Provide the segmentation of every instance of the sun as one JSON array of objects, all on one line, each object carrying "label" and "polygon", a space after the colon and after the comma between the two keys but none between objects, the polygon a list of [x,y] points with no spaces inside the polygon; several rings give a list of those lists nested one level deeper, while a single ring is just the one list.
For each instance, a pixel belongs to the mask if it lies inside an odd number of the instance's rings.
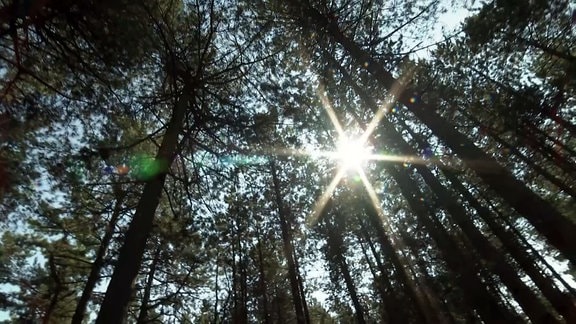
[{"label": "sun", "polygon": [[370,160],[371,154],[371,149],[363,140],[359,139],[344,138],[340,139],[337,145],[336,157],[340,164],[343,169],[348,170],[355,170],[362,169],[366,161]]}]

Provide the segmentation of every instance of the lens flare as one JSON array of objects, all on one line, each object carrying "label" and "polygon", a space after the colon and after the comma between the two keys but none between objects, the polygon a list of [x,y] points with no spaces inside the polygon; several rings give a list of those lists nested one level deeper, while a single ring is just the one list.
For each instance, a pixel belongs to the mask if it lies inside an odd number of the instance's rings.
[{"label": "lens flare", "polygon": [[371,156],[371,148],[367,146],[363,141],[358,139],[342,138],[339,142],[337,146],[337,153],[336,151],[337,158],[340,162],[341,166],[346,170],[354,169],[355,170],[361,169],[364,166],[365,162],[369,160]]}]

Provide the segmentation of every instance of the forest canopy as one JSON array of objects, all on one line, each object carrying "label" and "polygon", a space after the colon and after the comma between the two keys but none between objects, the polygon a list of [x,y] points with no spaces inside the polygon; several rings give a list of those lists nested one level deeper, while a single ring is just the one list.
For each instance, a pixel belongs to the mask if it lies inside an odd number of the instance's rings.
[{"label": "forest canopy", "polygon": [[[576,323],[576,4],[561,0],[499,1],[408,0],[404,1],[223,0],[0,0],[0,323]],[[439,28],[446,14],[462,20],[453,30]]]}]

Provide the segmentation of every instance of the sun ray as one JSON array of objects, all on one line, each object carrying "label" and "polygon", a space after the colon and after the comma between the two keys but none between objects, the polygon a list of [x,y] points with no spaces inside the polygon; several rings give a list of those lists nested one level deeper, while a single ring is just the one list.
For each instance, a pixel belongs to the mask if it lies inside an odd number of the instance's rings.
[{"label": "sun ray", "polygon": [[388,96],[387,97],[385,103],[382,104],[374,115],[361,137],[361,141],[366,141],[370,136],[383,118],[390,109],[394,102],[396,97],[405,89],[406,85],[406,81],[410,79],[414,72],[414,68],[412,68],[398,80],[393,85]]},{"label": "sun ray", "polygon": [[337,173],[331,182],[328,186],[324,191],[321,197],[317,200],[312,213],[308,218],[307,224],[310,228],[316,225],[323,210],[326,205],[331,197],[332,194],[338,184],[343,177],[346,170],[343,168],[339,168]]},{"label": "sun ray", "polygon": [[361,168],[359,171],[358,169],[358,174],[367,192],[371,202],[377,213],[382,219],[383,223],[387,224],[387,218],[385,218],[384,213],[381,207],[379,200],[375,191],[373,187],[367,177],[365,173]]},{"label": "sun ray", "polygon": [[[391,225],[389,217],[385,214],[381,206],[378,198],[376,193],[374,189],[363,170],[360,170],[359,173],[360,178],[367,192],[371,202],[378,216],[382,220],[382,225],[389,238],[391,244],[395,249],[397,251],[405,246],[403,240],[395,235]],[[401,260],[401,256],[399,255],[399,256]]]},{"label": "sun ray", "polygon": [[325,93],[324,86],[320,84],[317,89],[317,93],[322,103],[322,106],[327,113],[333,125],[339,136],[339,137],[343,137],[344,135],[344,131],[328,98]]}]

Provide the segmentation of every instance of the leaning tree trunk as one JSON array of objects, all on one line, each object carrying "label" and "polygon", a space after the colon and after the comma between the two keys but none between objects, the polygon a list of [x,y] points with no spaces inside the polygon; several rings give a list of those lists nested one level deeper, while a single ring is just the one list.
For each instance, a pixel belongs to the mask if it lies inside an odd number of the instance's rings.
[{"label": "leaning tree trunk", "polygon": [[122,213],[122,204],[126,195],[126,193],[120,190],[119,185],[115,185],[114,192],[115,190],[116,199],[112,215],[107,225],[106,230],[102,238],[97,252],[81,296],[76,306],[71,323],[74,324],[82,324],[84,317],[86,308],[94,289],[100,277],[100,273],[104,265],[104,259],[111,241],[118,221]]},{"label": "leaning tree trunk", "polygon": [[310,322],[309,318],[306,318],[304,310],[304,303],[302,299],[302,293],[300,287],[298,276],[298,270],[296,266],[291,230],[288,221],[287,213],[285,208],[280,189],[280,183],[277,174],[275,163],[271,161],[270,165],[273,183],[274,194],[279,217],[283,244],[284,253],[288,264],[288,271],[295,311],[296,315],[296,319],[298,323],[308,323]]},{"label": "leaning tree trunk", "polygon": [[514,239],[513,234],[508,232],[499,224],[495,220],[493,215],[488,209],[481,205],[479,201],[469,193],[464,186],[452,172],[444,171],[445,176],[452,184],[477,212],[480,217],[486,222],[489,227],[503,244],[506,249],[518,263],[542,292],[545,297],[549,300],[558,313],[564,317],[567,323],[576,323],[576,301],[573,296],[566,295],[556,288],[553,283],[552,279],[546,277],[542,271],[535,265],[535,260],[531,259],[521,245]]},{"label": "leaning tree trunk", "polygon": [[[428,230],[442,252],[448,265],[454,272],[459,274],[460,283],[463,289],[468,292],[473,291],[477,293],[469,293],[466,295],[471,305],[475,306],[482,318],[487,321],[499,318],[506,318],[510,321],[518,321],[518,318],[495,301],[493,296],[485,289],[483,284],[476,275],[475,270],[471,268],[473,262],[465,253],[461,252],[458,246],[443,229],[441,225],[433,216],[429,217],[428,208],[420,201],[414,197],[421,197],[421,193],[416,184],[404,170],[400,171],[390,164],[386,164],[385,168],[392,176],[399,185],[403,195],[405,197],[413,211]],[[394,147],[398,144],[403,142],[403,138],[394,130],[394,126],[386,119],[382,119],[381,124],[382,138],[389,138],[389,143],[396,143],[391,146],[401,150],[406,149],[406,147]],[[356,84],[345,70],[339,64],[338,66],[343,75],[344,79],[356,92],[368,107],[376,112],[377,108],[375,102]],[[470,260],[467,264],[465,260]]]},{"label": "leaning tree trunk", "polygon": [[[422,255],[423,252],[417,243],[418,238],[415,238],[413,234],[408,232],[407,229],[409,228],[407,224],[404,220],[400,220],[397,224],[397,229],[400,234],[400,236],[410,250],[411,253],[416,256],[416,264],[423,273],[422,285],[422,289],[428,298],[433,309],[442,316],[443,320],[447,323],[456,324],[456,322],[452,310],[458,308],[463,312],[472,311],[468,308],[460,307],[456,306],[454,302],[449,300],[443,294],[441,298],[442,291],[433,278],[428,272],[429,265],[427,264],[426,260]],[[429,255],[427,259],[431,259]]]},{"label": "leaning tree trunk", "polygon": [[460,112],[466,117],[476,124],[487,129],[487,132],[493,140],[500,144],[525,163],[531,168],[546,179],[548,181],[559,188],[561,190],[570,195],[576,199],[576,190],[572,188],[566,183],[562,180],[558,178],[542,167],[537,164],[534,160],[530,158],[520,151],[517,147],[510,143],[506,141],[493,131],[488,128],[484,125],[477,119],[470,114],[464,111]]},{"label": "leaning tree trunk", "polygon": [[439,313],[434,314],[431,308],[431,305],[424,300],[424,296],[414,280],[409,275],[406,271],[405,267],[398,253],[394,248],[389,237],[386,233],[381,219],[374,207],[367,201],[362,201],[365,213],[367,214],[370,224],[376,233],[377,238],[383,252],[388,255],[396,270],[397,277],[404,287],[416,307],[417,321],[423,323],[423,322],[432,323],[444,323],[444,320]]},{"label": "leaning tree trunk", "polygon": [[515,314],[506,309],[502,304],[497,301],[495,296],[490,293],[483,282],[478,278],[477,273],[478,269],[474,266],[476,262],[469,257],[466,253],[462,251],[458,245],[443,228],[439,221],[434,218],[425,203],[417,198],[423,196],[419,189],[417,183],[409,176],[405,170],[399,170],[394,166],[387,166],[386,170],[395,180],[399,186],[404,197],[420,222],[426,227],[429,233],[438,246],[444,257],[448,265],[454,273],[458,274],[456,278],[462,288],[466,293],[465,295],[471,305],[476,309],[483,320],[488,323],[502,322],[511,323],[519,323],[523,321]]},{"label": "leaning tree trunk", "polygon": [[[379,305],[380,309],[379,313],[380,317],[380,321],[383,323],[390,323],[391,319],[389,315],[391,309],[394,313],[394,311],[399,310],[398,303],[394,303],[389,297],[384,287],[385,283],[389,285],[386,278],[384,278],[378,274],[377,270],[372,262],[365,245],[360,239],[358,243],[363,254],[365,260],[372,275],[373,280],[373,284],[380,297],[381,302]],[[362,237],[361,234],[357,234],[359,238]]]},{"label": "leaning tree trunk", "polygon": [[152,262],[150,266],[145,288],[140,307],[139,314],[137,320],[137,324],[145,324],[148,320],[148,312],[150,307],[149,303],[151,295],[153,282],[154,282],[154,277],[156,273],[157,266],[159,262],[162,249],[162,245],[158,243],[158,246],[154,254]]},{"label": "leaning tree trunk", "polygon": [[[453,126],[435,112],[434,108],[420,101],[416,89],[411,89],[404,84],[404,91],[395,98],[404,105],[440,139],[450,147],[463,161],[472,170],[487,184],[522,215],[553,245],[566,256],[571,263],[576,265],[576,244],[573,239],[573,233],[576,233],[576,224],[566,218],[547,202],[529,189],[493,158],[477,147],[464,135],[455,130]],[[399,81],[366,51],[343,33],[335,21],[330,20],[313,7],[308,0],[292,0],[292,7],[298,16],[304,19],[305,23],[314,25],[319,32],[330,36],[345,49],[358,65],[369,71],[383,87],[390,90],[396,85],[400,85]]]},{"label": "leaning tree trunk", "polygon": [[383,300],[389,323],[396,323],[405,320],[407,311],[406,307],[403,306],[398,294],[395,293],[390,281],[389,272],[385,267],[383,262],[380,257],[380,253],[376,249],[366,227],[363,222],[360,222],[362,235],[367,243],[374,258],[380,274],[380,276],[374,275],[374,280],[379,281],[377,286],[381,287]]},{"label": "leaning tree trunk", "polygon": [[264,314],[263,323],[267,324],[271,323],[269,305],[267,290],[267,282],[266,275],[265,271],[264,258],[262,250],[262,243],[259,230],[257,225],[256,230],[257,247],[258,259],[259,283],[260,292],[262,295],[262,311]]},{"label": "leaning tree trunk", "polygon": [[[507,232],[504,227],[497,222],[494,215],[485,207],[467,190],[454,172],[447,168],[442,168],[442,173],[450,182],[457,192],[465,198],[476,211],[503,244],[506,249],[535,283],[559,314],[563,316],[568,323],[576,322],[576,299],[568,294],[563,293],[555,287],[552,280],[546,277],[542,271],[537,267],[534,260],[530,258],[523,247],[514,238],[514,233]],[[406,126],[405,128],[420,147],[425,147],[425,143],[423,139],[412,131]],[[500,255],[495,251],[491,251],[494,256]],[[471,221],[466,219],[463,221],[471,223]],[[468,226],[475,226],[472,223]],[[502,264],[507,263],[503,260]]]},{"label": "leaning tree trunk", "polygon": [[[500,252],[492,245],[488,241],[467,216],[468,212],[458,203],[456,199],[433,174],[426,165],[415,164],[415,168],[422,177],[424,181],[432,190],[436,196],[438,204],[444,207],[470,240],[474,249],[486,260],[490,269],[499,275],[505,285],[509,287],[511,292],[528,316],[535,322],[540,322],[544,318],[553,318],[536,294],[522,282],[517,273]],[[389,147],[394,147],[404,156],[417,156],[418,152],[408,144],[389,121],[383,118],[381,132]],[[365,104],[372,110],[376,112],[378,109],[375,102],[361,88],[354,84],[354,88]],[[354,83],[348,75],[344,76],[350,83]]]},{"label": "leaning tree trunk", "polygon": [[178,138],[182,131],[188,106],[194,96],[192,83],[186,82],[182,93],[174,108],[160,147],[155,159],[167,167],[146,183],[125,237],[124,243],[120,249],[119,256],[96,321],[97,324],[121,324],[126,311],[132,294],[132,286],[139,271],[146,246],[146,242],[151,233],[155,214],[164,185],[168,168],[172,163],[177,153],[178,143]]},{"label": "leaning tree trunk", "polygon": [[341,226],[330,224],[330,220],[338,222],[336,215],[330,219],[324,218],[327,232],[327,243],[329,256],[333,258],[344,279],[345,284],[355,310],[356,323],[365,324],[364,311],[359,299],[356,287],[355,285],[345,258],[343,254],[345,249],[341,234],[343,230]]}]

